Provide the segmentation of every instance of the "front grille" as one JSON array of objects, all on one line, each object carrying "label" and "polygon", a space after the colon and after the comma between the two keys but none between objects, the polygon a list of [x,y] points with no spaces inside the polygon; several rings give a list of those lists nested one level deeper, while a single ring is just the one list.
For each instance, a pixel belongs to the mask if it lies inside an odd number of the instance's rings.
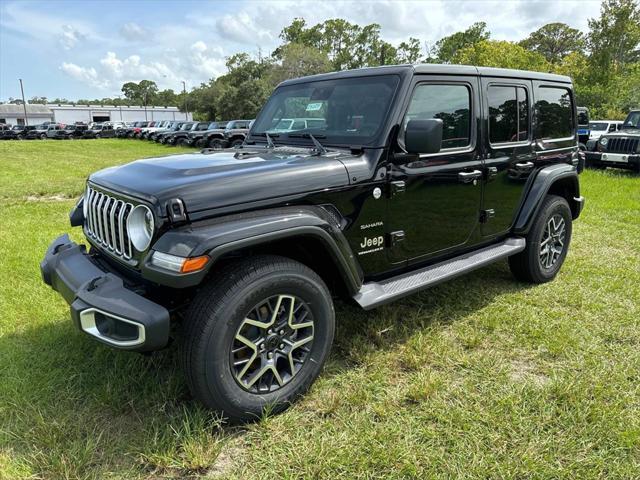
[{"label": "front grille", "polygon": [[85,228],[87,233],[96,243],[128,261],[132,255],[132,244],[127,232],[126,223],[129,215],[135,206],[131,204],[94,189],[88,185],[84,201],[88,201],[87,217],[85,221]]},{"label": "front grille", "polygon": [[636,153],[640,139],[635,138],[612,137],[608,139],[607,148],[606,146],[607,152],[614,153]]}]

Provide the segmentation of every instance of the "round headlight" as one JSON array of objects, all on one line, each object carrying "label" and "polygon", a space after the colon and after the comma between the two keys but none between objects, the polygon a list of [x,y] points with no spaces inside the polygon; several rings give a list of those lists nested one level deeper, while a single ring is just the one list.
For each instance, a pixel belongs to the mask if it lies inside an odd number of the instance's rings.
[{"label": "round headlight", "polygon": [[601,137],[600,139],[600,143],[602,146],[606,146],[608,142],[608,138],[606,137]]},{"label": "round headlight", "polygon": [[136,250],[142,252],[146,250],[149,246],[154,232],[154,219],[153,214],[149,208],[143,205],[137,205],[131,212],[127,220],[127,232],[132,243]]}]

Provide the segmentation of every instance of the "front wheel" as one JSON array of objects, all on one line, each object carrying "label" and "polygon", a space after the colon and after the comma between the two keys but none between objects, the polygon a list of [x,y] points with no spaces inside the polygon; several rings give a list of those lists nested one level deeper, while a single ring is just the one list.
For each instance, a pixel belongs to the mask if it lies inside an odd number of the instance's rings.
[{"label": "front wheel", "polygon": [[235,139],[230,143],[231,148],[237,148],[244,144],[244,139]]},{"label": "front wheel", "polygon": [[566,198],[554,195],[548,195],[544,200],[540,208],[538,215],[526,237],[526,245],[525,250],[509,258],[509,265],[512,272],[517,279],[532,283],[544,283],[553,280],[559,271],[567,255],[572,233],[572,214]]},{"label": "front wheel", "polygon": [[41,140],[45,140],[47,138],[46,134],[41,134],[40,137]]},{"label": "front wheel", "polygon": [[223,149],[223,144],[222,140],[215,138],[213,139],[211,139],[208,144],[210,149],[219,150]]},{"label": "front wheel", "polygon": [[218,280],[202,289],[192,304],[185,320],[183,363],[188,385],[196,398],[209,408],[222,412],[225,417],[234,422],[255,420],[266,411],[275,413],[285,409],[307,390],[319,374],[329,354],[335,327],[335,315],[330,293],[321,278],[306,266],[290,259],[274,256],[256,256],[230,264],[215,276]]}]

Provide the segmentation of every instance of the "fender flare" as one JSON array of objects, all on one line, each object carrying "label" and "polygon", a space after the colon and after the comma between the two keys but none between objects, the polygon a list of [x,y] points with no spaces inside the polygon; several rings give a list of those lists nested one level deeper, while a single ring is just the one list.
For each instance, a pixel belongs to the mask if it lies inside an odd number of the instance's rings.
[{"label": "fender flare", "polygon": [[[168,231],[158,239],[141,266],[142,276],[151,281],[177,288],[191,287],[200,284],[210,271],[215,268],[216,262],[226,253],[283,239],[310,237],[321,242],[337,268],[349,291],[355,294],[360,288],[363,281],[363,273],[342,231],[331,214],[322,207],[311,206],[307,207],[287,207],[227,216],[205,221]],[[201,271],[189,274],[178,274],[150,265],[151,254],[154,251],[185,257],[194,257],[208,254],[211,258],[206,268]]]},{"label": "fender flare", "polygon": [[571,197],[569,201],[572,211],[574,219],[578,217],[583,206],[584,200],[580,195],[579,183],[577,170],[575,166],[567,164],[554,164],[541,169],[533,180],[520,206],[513,229],[514,233],[520,235],[527,234],[533,221],[536,217],[544,199],[554,184],[559,181],[568,182],[571,186]]}]

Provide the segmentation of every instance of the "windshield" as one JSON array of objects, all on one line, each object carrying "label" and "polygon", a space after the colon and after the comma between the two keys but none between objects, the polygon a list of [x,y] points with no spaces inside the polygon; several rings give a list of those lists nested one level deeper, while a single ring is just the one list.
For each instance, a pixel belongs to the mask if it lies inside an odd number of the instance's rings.
[{"label": "windshield", "polygon": [[293,138],[309,132],[329,144],[371,144],[380,133],[386,119],[388,110],[400,79],[395,75],[380,76],[347,78],[301,83],[278,88],[270,98],[251,130],[251,135],[262,135],[273,132],[282,138],[288,136]]},{"label": "windshield", "polygon": [[623,126],[626,128],[640,128],[640,111],[635,111],[637,112],[631,112],[627,117],[624,122]]},{"label": "windshield", "polygon": [[182,131],[186,131],[191,129],[193,125],[194,124],[184,123],[180,129]]},{"label": "windshield", "polygon": [[606,131],[608,128],[608,123],[602,122],[590,122],[589,125],[590,129],[596,131]]}]

